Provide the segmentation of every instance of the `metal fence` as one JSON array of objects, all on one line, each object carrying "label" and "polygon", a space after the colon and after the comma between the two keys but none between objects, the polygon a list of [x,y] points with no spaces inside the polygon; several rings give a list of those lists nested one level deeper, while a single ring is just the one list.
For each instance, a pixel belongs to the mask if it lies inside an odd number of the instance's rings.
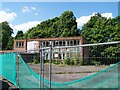
[{"label": "metal fence", "polygon": [[[79,80],[79,79],[90,75],[100,71],[101,70],[119,62],[120,62],[120,41],[116,41],[118,42],[111,42],[95,44],[88,44],[72,46],[59,46],[53,47],[51,46],[42,48],[35,50],[29,50],[5,54],[1,54],[2,61],[1,63],[2,67],[1,68],[4,73],[2,71],[1,75],[2,75],[7,79],[13,83],[15,85],[23,89],[30,88],[39,88],[37,89],[51,88],[52,83],[54,82],[54,85],[56,85],[56,83],[59,85],[63,85],[64,87],[64,83],[62,82],[69,82],[75,80]],[[108,73],[110,77],[114,75],[114,73],[116,73],[115,78],[118,77],[118,63],[114,68],[107,71],[100,75],[98,75],[100,83],[103,77],[106,78],[106,73]],[[86,80],[84,84],[86,85],[86,82],[90,82],[94,80],[92,79],[88,80]],[[98,82],[97,81],[97,77],[94,78],[96,78],[94,83]],[[79,85],[81,83],[83,83],[78,81]],[[70,85],[68,85],[68,87],[73,87]],[[109,83],[109,81],[106,82],[108,83],[107,86]],[[113,80],[115,80],[114,77]],[[56,87],[58,87],[58,86],[54,86]],[[72,84],[75,85],[77,84]]]},{"label": "metal fence", "polygon": [[[21,52],[21,55],[25,61],[25,62],[29,63],[28,65],[37,72],[37,73],[41,75],[43,80],[40,80],[40,86],[41,88],[44,87],[44,78],[48,79],[50,81],[49,84],[49,88],[51,88],[51,81],[62,82],[64,82],[74,80],[90,75],[103,69],[107,67],[112,64],[114,64],[120,61],[120,41],[116,41],[118,42],[111,42],[95,44],[88,44],[72,46],[61,46],[53,47],[51,46],[42,48],[42,47],[38,50],[29,50]],[[31,63],[38,63],[37,65],[29,64]]]}]

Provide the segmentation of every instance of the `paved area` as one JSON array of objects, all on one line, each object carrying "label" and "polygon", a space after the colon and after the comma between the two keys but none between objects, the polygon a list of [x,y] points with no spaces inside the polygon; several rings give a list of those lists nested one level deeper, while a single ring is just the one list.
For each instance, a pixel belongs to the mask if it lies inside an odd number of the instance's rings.
[{"label": "paved area", "polygon": [[[64,66],[52,65],[52,81],[63,82],[74,80],[82,78],[86,76],[88,76],[97,72],[109,66]],[[40,74],[40,65],[38,64],[34,65],[36,64],[28,64],[31,68],[39,74]],[[48,79],[49,79],[49,64],[45,64],[44,67],[44,77]]]}]

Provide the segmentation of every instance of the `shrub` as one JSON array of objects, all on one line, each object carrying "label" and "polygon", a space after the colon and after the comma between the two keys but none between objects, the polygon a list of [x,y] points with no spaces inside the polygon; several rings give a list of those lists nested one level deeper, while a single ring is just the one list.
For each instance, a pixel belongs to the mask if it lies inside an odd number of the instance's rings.
[{"label": "shrub", "polygon": [[33,59],[33,63],[36,64],[40,63],[40,61],[35,59]]},{"label": "shrub", "polygon": [[56,65],[60,64],[60,60],[53,60],[52,63],[54,64],[58,64]]},{"label": "shrub", "polygon": [[73,59],[70,60],[70,65],[75,65],[75,63]]},{"label": "shrub", "polygon": [[78,58],[77,54],[74,55],[74,59],[73,62],[74,60],[74,65],[78,65],[79,58]]},{"label": "shrub", "polygon": [[93,60],[92,62],[91,60],[91,65],[100,65],[102,63],[99,61]]},{"label": "shrub", "polygon": [[49,60],[44,60],[44,63],[49,63]]},{"label": "shrub", "polygon": [[83,65],[83,59],[81,57],[79,60],[79,65]]},{"label": "shrub", "polygon": [[63,60],[63,64],[66,65],[70,65],[70,61],[71,63],[70,59],[71,58],[67,56],[66,59]]}]

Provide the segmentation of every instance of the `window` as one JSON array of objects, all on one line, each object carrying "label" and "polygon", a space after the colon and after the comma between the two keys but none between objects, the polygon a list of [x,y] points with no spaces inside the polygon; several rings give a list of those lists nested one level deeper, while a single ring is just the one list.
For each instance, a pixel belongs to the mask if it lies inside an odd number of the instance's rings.
[{"label": "window", "polygon": [[66,46],[66,42],[64,41],[62,41],[63,46]]},{"label": "window", "polygon": [[55,41],[55,46],[59,46],[59,41]]},{"label": "window", "polygon": [[79,40],[76,40],[76,45],[80,45],[80,44]]},{"label": "window", "polygon": [[22,41],[20,42],[16,42],[16,48],[23,48],[24,46],[24,42]]},{"label": "window", "polygon": [[48,41],[46,41],[46,47],[49,47],[50,46],[50,42]]}]

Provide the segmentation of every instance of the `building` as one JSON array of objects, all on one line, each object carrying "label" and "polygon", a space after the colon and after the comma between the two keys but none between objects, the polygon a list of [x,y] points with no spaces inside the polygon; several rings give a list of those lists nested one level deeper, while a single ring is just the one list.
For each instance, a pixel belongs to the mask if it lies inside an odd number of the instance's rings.
[{"label": "building", "polygon": [[[87,42],[85,38],[83,37],[66,37],[62,38],[44,38],[30,39],[18,40],[14,40],[14,51],[20,51],[21,53],[25,51],[27,52],[27,54],[37,53],[39,52],[38,49],[41,48],[45,48],[50,46],[51,44],[53,48],[54,47],[67,46],[72,46],[86,44]],[[64,59],[68,56],[71,58],[74,58],[75,54],[76,55],[81,58],[85,60],[84,61],[88,62],[87,61],[89,60],[85,59],[85,58],[89,56],[88,48],[84,47],[78,47],[74,48],[67,48],[61,49],[63,48],[58,49],[54,49],[52,52],[52,55],[53,59],[59,59],[63,60]],[[45,50],[47,51],[44,51],[43,56],[45,56],[46,59],[49,59],[50,57],[50,55],[49,50]]]}]

